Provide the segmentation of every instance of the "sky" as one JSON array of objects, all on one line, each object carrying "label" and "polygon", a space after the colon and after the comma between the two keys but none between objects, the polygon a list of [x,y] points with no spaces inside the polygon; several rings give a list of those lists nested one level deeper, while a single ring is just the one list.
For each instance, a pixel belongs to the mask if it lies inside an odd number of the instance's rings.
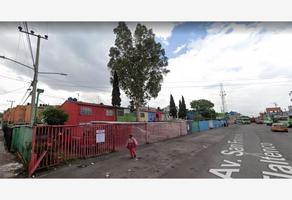
[{"label": "sky", "polygon": [[[165,107],[169,105],[170,94],[172,94],[177,105],[180,98],[184,96],[188,110],[192,100],[207,99],[214,103],[216,112],[220,112],[222,107],[220,93],[220,86],[222,82],[224,88],[227,111],[236,111],[248,116],[256,116],[267,107],[272,107],[276,104],[284,110],[291,104],[289,93],[292,89],[292,23],[273,23],[199,22],[140,22],[155,32],[156,41],[161,43],[166,52],[170,72],[164,78],[161,90],[157,98],[150,100],[147,104],[151,107]],[[97,103],[111,104],[111,94],[110,73],[107,67],[109,50],[114,44],[115,37],[113,30],[118,24],[113,22],[41,22],[37,23],[27,22],[28,28],[42,35],[48,35],[48,40],[41,40],[39,71],[65,73],[69,76],[51,75],[39,75],[38,87],[46,90],[40,97],[40,103],[54,105],[61,104],[69,97],[74,97],[81,101]],[[33,71],[22,66],[6,60],[0,59],[0,113],[10,106],[9,100],[13,100],[15,105],[31,102],[27,90],[33,78]],[[0,22],[0,54],[31,66],[33,65],[26,35],[18,31],[17,26],[23,26],[23,22]],[[33,56],[35,59],[36,38],[31,36]],[[122,106],[128,106],[129,100],[122,91]],[[137,23],[127,23],[132,33]]]}]

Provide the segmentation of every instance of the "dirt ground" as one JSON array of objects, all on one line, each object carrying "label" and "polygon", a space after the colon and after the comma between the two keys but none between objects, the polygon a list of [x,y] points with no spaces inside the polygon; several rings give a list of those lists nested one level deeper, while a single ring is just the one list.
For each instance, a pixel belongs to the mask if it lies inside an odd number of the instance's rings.
[{"label": "dirt ground", "polygon": [[19,171],[23,171],[22,170],[23,165],[17,161],[16,157],[14,154],[10,153],[5,149],[4,140],[4,135],[2,130],[0,128],[0,178],[10,178],[15,176],[18,175]]}]

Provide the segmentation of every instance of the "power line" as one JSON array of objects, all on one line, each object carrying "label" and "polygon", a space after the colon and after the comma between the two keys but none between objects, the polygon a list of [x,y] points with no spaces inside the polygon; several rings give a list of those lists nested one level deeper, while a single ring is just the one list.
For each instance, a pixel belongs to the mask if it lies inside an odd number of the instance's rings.
[{"label": "power line", "polygon": [[28,43],[29,49],[31,55],[33,67],[35,65],[34,62],[34,58],[32,48],[30,37],[28,27],[27,22],[24,22],[24,27],[27,33],[26,34]]},{"label": "power line", "polygon": [[17,50],[16,53],[15,58],[17,61],[18,57],[18,53],[20,48],[20,43],[21,33],[19,33],[18,42]]},{"label": "power line", "polygon": [[39,98],[39,101],[43,103],[43,104],[47,104],[47,103],[43,101]]},{"label": "power line", "polygon": [[[255,78],[253,79],[241,79],[233,80],[235,79],[219,80],[194,80],[178,81],[174,81],[164,82],[165,84],[174,83],[188,83],[195,82],[193,83],[202,82],[229,82],[233,81],[231,82],[245,81],[243,82],[250,81],[261,81],[272,80],[276,78],[271,78],[263,79]],[[290,77],[289,80],[292,80]]]},{"label": "power line", "polygon": [[[254,85],[261,85],[263,84],[268,85],[280,83],[287,83],[291,84],[291,81],[287,80],[286,81],[282,81],[268,82],[249,83],[232,83],[226,84],[226,83],[223,85],[228,86],[237,86]],[[194,88],[199,87],[197,88],[213,87],[217,87],[220,85],[218,84],[211,84],[207,85],[192,85],[176,86],[161,86],[164,88]]]},{"label": "power line", "polygon": [[[23,96],[20,101],[19,104],[21,104],[21,101],[22,103],[27,94],[30,90],[31,85],[30,84],[29,88],[28,88]],[[29,95],[30,95],[30,94],[29,93]]]},{"label": "power line", "polygon": [[31,81],[28,81],[24,80],[11,77],[5,75],[1,75],[0,73],[0,77],[6,78],[7,79],[14,80],[22,82],[31,83]]},{"label": "power line", "polygon": [[25,100],[23,101],[21,105],[24,105],[29,97],[31,96],[31,93],[29,93],[29,94]]},{"label": "power line", "polygon": [[19,88],[9,91],[3,92],[5,93],[0,93],[0,95],[4,95],[18,91],[26,87],[26,86]]}]

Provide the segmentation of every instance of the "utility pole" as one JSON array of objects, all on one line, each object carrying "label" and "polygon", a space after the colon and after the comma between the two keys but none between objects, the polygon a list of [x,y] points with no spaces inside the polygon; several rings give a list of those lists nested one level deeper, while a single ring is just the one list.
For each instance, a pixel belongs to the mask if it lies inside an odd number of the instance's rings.
[{"label": "utility pole", "polygon": [[34,120],[37,124],[37,112],[38,108],[37,108],[39,100],[39,95],[45,91],[42,89],[37,89],[37,92],[36,105],[34,117],[36,118]]},{"label": "utility pole", "polygon": [[34,67],[34,76],[32,84],[33,89],[32,90],[31,107],[32,105],[31,112],[31,116],[30,114],[31,120],[30,124],[32,127],[35,123],[35,119],[36,107],[36,96],[37,90],[38,72],[39,61],[40,47],[40,39],[43,39],[48,40],[48,36],[46,35],[43,36],[35,34],[35,32],[31,30],[30,32],[22,30],[22,28],[20,25],[18,28],[20,32],[37,37],[37,45],[35,62]]},{"label": "utility pole", "polygon": [[221,112],[224,113],[227,111],[226,104],[226,100],[225,99],[226,93],[223,88],[223,84],[221,82],[220,87],[220,91],[221,101],[222,105]]},{"label": "utility pole", "polygon": [[16,101],[10,100],[6,101],[11,103],[10,108],[10,112],[8,122],[9,125],[11,119],[12,111],[13,103]]},{"label": "utility pole", "polygon": [[66,76],[69,74],[57,72],[39,72],[38,69],[39,62],[40,44],[40,39],[44,39],[48,40],[48,36],[46,35],[42,36],[40,35],[36,35],[34,31],[30,30],[32,31],[28,32],[28,29],[26,25],[26,31],[21,30],[23,29],[20,25],[18,28],[20,32],[37,37],[37,43],[36,56],[35,61],[33,67],[27,65],[20,62],[4,56],[0,55],[1,60],[2,59],[5,59],[16,63],[34,71],[34,78],[32,83],[33,89],[31,93],[32,97],[31,104],[32,107],[31,112],[31,125],[32,127],[35,123],[34,118],[35,120],[35,110],[36,104],[35,100],[36,98],[37,88],[38,74],[46,74],[55,75],[53,74],[59,75]]}]

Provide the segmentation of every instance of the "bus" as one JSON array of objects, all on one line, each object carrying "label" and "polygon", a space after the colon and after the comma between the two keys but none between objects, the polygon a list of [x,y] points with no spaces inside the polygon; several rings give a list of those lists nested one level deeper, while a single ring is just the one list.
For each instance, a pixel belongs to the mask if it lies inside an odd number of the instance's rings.
[{"label": "bus", "polygon": [[238,118],[238,122],[241,124],[250,124],[251,123],[251,119],[247,116],[242,116]]},{"label": "bus", "polygon": [[280,123],[284,125],[285,127],[289,127],[291,125],[289,123],[290,121],[288,116],[275,116],[273,120],[274,123]]}]

